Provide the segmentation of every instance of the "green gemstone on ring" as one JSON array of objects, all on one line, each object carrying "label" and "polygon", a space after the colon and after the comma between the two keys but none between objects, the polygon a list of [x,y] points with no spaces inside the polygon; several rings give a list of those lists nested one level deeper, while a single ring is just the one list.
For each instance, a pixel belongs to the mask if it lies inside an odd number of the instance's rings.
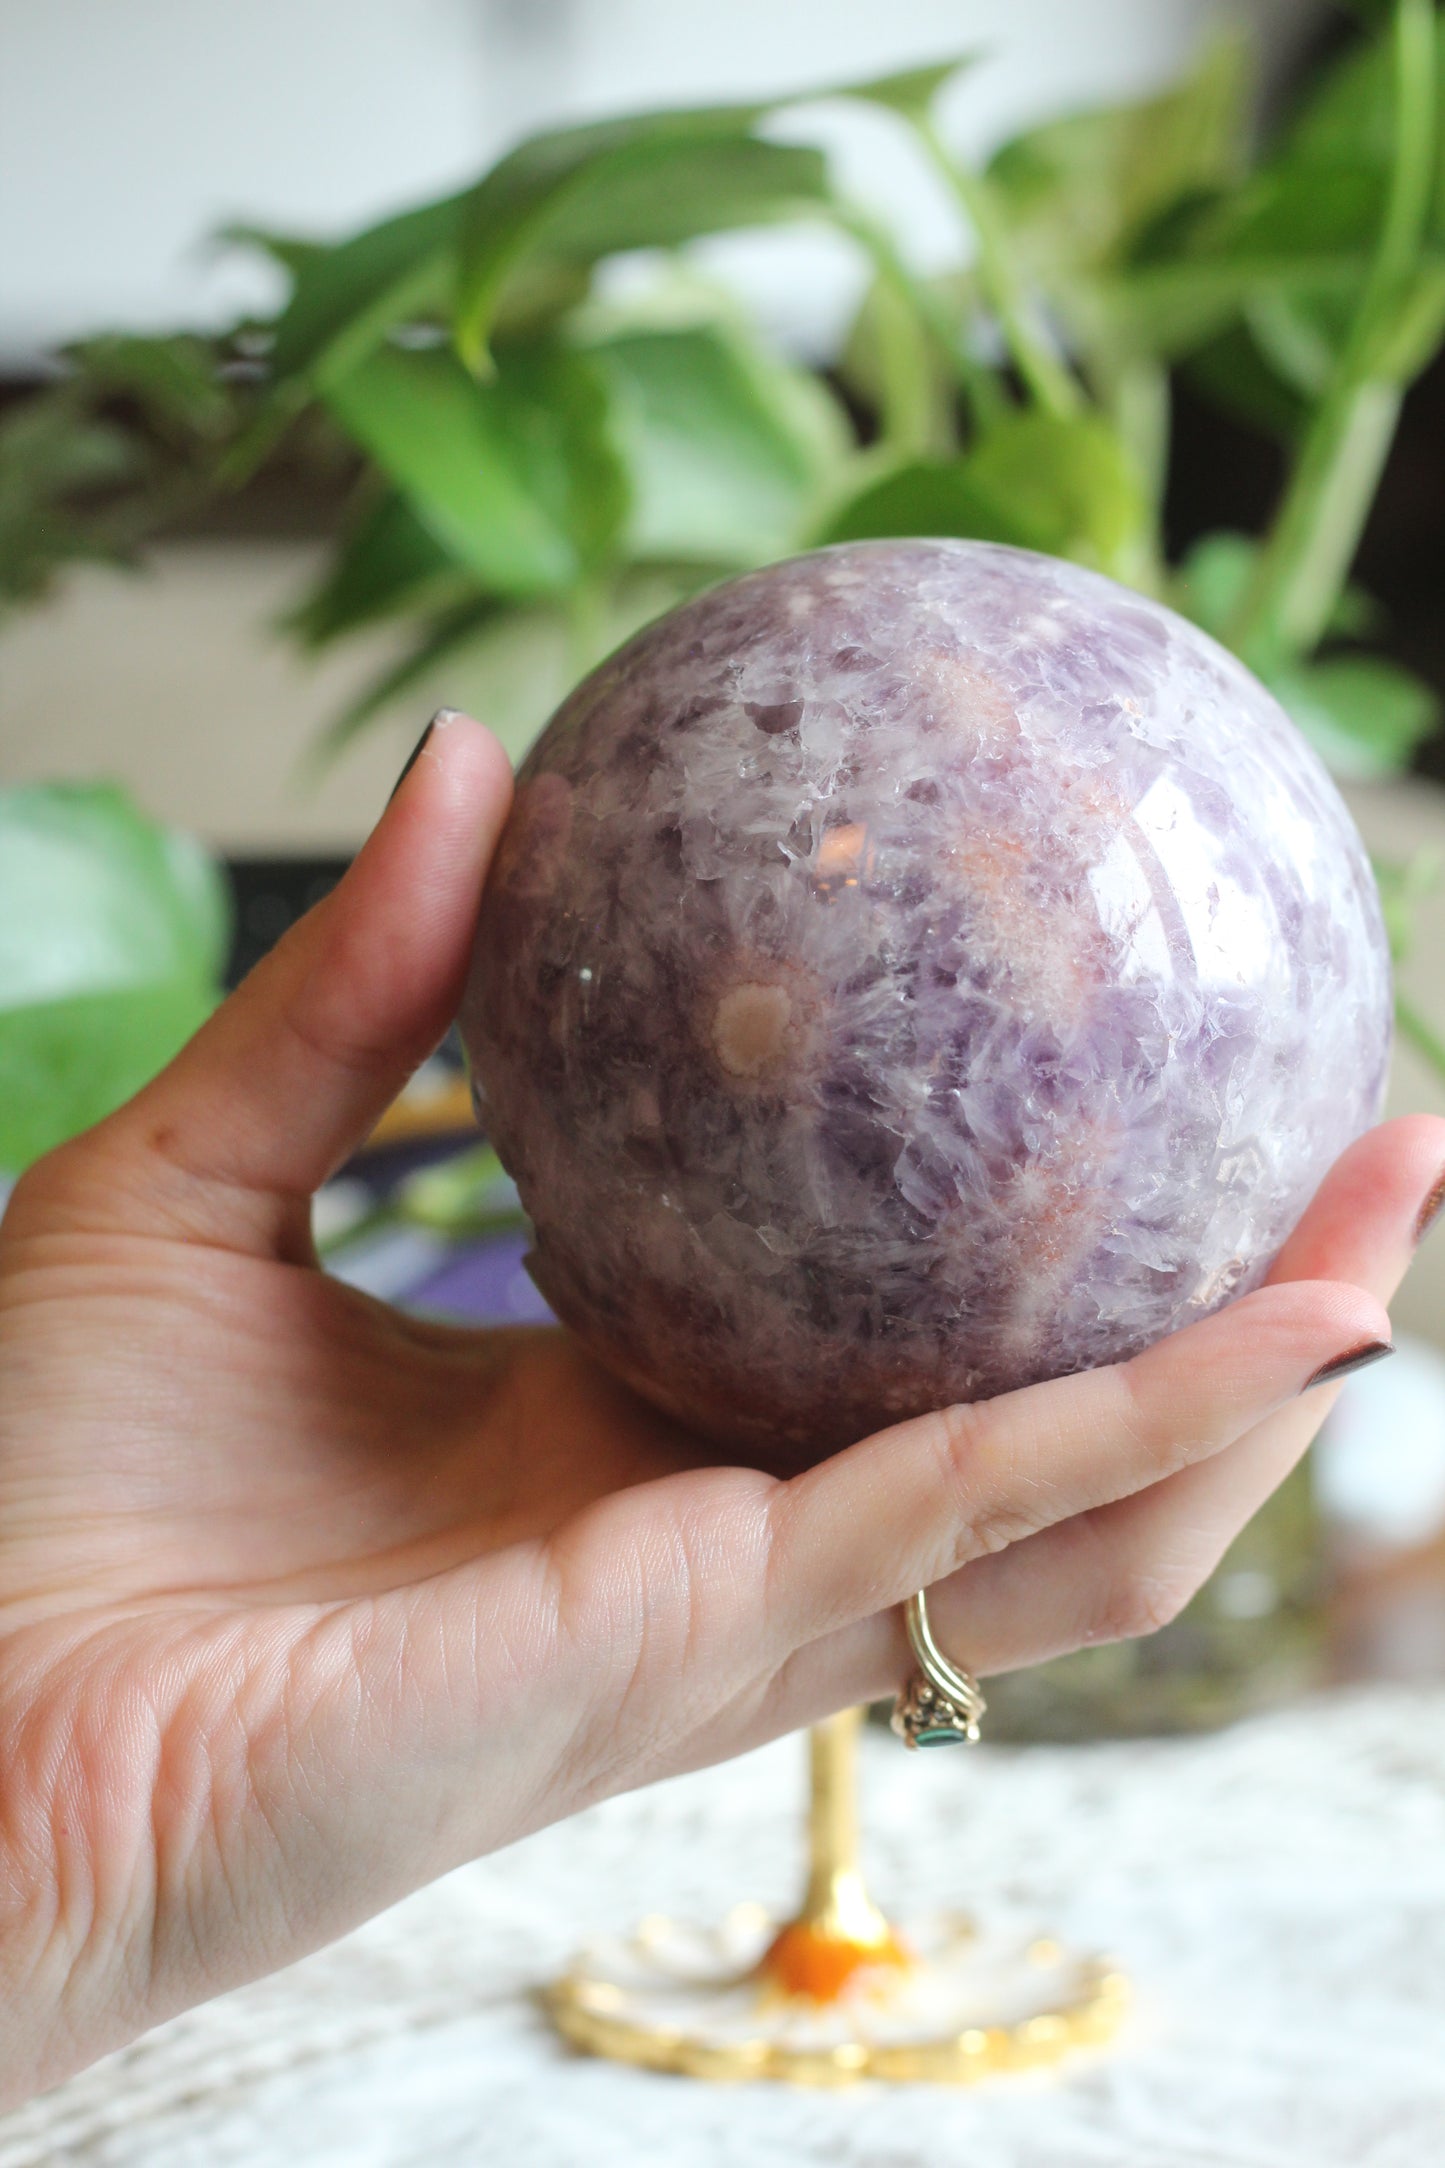
[{"label": "green gemstone on ring", "polygon": [[920,1748],[940,1746],[965,1742],[965,1733],[950,1727],[930,1727],[915,1733],[915,1744]]}]

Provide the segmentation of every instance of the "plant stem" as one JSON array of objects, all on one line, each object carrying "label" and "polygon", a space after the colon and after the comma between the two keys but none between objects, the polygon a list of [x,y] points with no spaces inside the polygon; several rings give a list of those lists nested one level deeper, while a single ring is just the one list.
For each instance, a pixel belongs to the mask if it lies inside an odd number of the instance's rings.
[{"label": "plant stem", "polygon": [[581,576],[566,594],[569,660],[573,675],[579,678],[587,673],[607,651],[608,594],[602,575]]},{"label": "plant stem", "polygon": [[1373,259],[1346,343],[1302,443],[1295,466],[1232,635],[1232,644],[1245,656],[1276,660],[1310,651],[1321,639],[1347,578],[1394,434],[1402,393],[1400,383],[1377,371],[1376,356],[1410,282],[1428,209],[1434,159],[1435,21],[1432,0],[1396,0],[1392,37],[1396,118],[1394,153],[1388,196]]},{"label": "plant stem", "polygon": [[1336,385],[1317,409],[1246,599],[1246,612],[1233,641],[1241,653],[1275,661],[1311,651],[1321,639],[1347,577],[1394,435],[1402,395],[1394,385],[1369,382]]},{"label": "plant stem", "polygon": [[1147,525],[1129,548],[1115,575],[1155,598],[1166,599],[1170,588],[1162,532],[1162,509],[1167,474],[1171,421],[1171,397],[1168,373],[1155,358],[1120,347],[1103,336],[1080,336],[1078,350],[1081,368],[1091,396],[1106,415],[1123,450],[1137,473],[1148,509]]},{"label": "plant stem", "polygon": [[851,1708],[823,1721],[810,1730],[809,1877],[800,1917],[832,1938],[850,1940],[865,1948],[892,1941],[886,1923],[868,1898],[861,1874],[858,1820],[857,1739],[864,1711]]},{"label": "plant stem", "polygon": [[1018,277],[993,195],[985,179],[951,157],[928,114],[911,115],[920,142],[960,203],[977,239],[981,279],[1020,375],[1034,400],[1045,411],[1058,417],[1080,413],[1084,402],[1078,383],[1053,350]]},{"label": "plant stem", "polygon": [[1132,459],[1156,517],[1163,500],[1167,471],[1170,434],[1170,385],[1166,370],[1150,357],[1137,356],[1111,372],[1106,400],[1118,437]]},{"label": "plant stem", "polygon": [[1418,1011],[1410,1000],[1397,992],[1395,1002],[1396,1021],[1401,1036],[1414,1046],[1441,1078],[1445,1081],[1445,1037]]},{"label": "plant stem", "polygon": [[955,448],[953,428],[945,427],[941,409],[951,398],[940,398],[939,391],[951,394],[951,382],[944,387],[934,338],[909,295],[902,293],[893,278],[880,274],[875,286],[869,316],[877,370],[879,447],[891,460],[920,459]]},{"label": "plant stem", "polygon": [[872,261],[880,279],[911,314],[944,357],[974,427],[983,429],[1007,407],[1006,395],[991,371],[969,352],[937,297],[907,264],[886,228],[860,207],[848,206],[839,214],[841,224],[859,242]]}]

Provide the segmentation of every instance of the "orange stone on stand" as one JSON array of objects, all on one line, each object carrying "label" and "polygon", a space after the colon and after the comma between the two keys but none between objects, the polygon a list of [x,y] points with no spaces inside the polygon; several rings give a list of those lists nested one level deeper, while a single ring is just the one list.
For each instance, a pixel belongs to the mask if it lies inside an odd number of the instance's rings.
[{"label": "orange stone on stand", "polygon": [[883,1971],[894,1975],[910,1967],[912,1960],[900,1940],[885,1927],[879,1941],[860,1941],[799,1919],[786,1925],[772,1942],[758,1966],[759,1981],[786,1997],[824,2005],[840,2000],[864,1973]]}]

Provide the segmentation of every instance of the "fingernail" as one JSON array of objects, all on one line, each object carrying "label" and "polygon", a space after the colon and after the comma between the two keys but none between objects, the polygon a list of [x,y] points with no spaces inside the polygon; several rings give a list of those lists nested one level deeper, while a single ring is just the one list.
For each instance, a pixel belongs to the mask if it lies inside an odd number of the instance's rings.
[{"label": "fingernail", "polygon": [[1395,1353],[1394,1346],[1387,1342],[1370,1342],[1362,1347],[1347,1352],[1329,1361],[1308,1378],[1302,1390],[1306,1392],[1322,1384],[1334,1383]]},{"label": "fingernail", "polygon": [[1415,1242],[1421,1242],[1445,1207],[1445,1169],[1442,1169],[1434,1184],[1424,1200],[1417,1218],[1415,1228]]},{"label": "fingernail", "polygon": [[420,757],[435,730],[439,727],[444,728],[459,717],[460,711],[445,707],[437,710],[427,725],[401,770],[389,796],[388,805],[395,797]]}]

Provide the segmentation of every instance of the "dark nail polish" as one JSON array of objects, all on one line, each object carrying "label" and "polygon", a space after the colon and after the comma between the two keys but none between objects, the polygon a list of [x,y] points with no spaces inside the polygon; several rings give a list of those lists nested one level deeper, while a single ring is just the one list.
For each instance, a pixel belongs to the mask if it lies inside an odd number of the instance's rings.
[{"label": "dark nail polish", "polygon": [[1308,1391],[1319,1385],[1336,1382],[1393,1354],[1395,1350],[1392,1344],[1385,1342],[1373,1342],[1345,1353],[1321,1366],[1307,1381],[1301,1391]]},{"label": "dark nail polish", "polygon": [[450,720],[457,711],[444,708],[437,710],[428,723],[400,772],[389,796],[388,805],[395,797],[420,757],[438,724]]},{"label": "dark nail polish", "polygon": [[1443,1168],[1421,1206],[1415,1225],[1415,1242],[1421,1242],[1445,1207],[1445,1170]]}]

